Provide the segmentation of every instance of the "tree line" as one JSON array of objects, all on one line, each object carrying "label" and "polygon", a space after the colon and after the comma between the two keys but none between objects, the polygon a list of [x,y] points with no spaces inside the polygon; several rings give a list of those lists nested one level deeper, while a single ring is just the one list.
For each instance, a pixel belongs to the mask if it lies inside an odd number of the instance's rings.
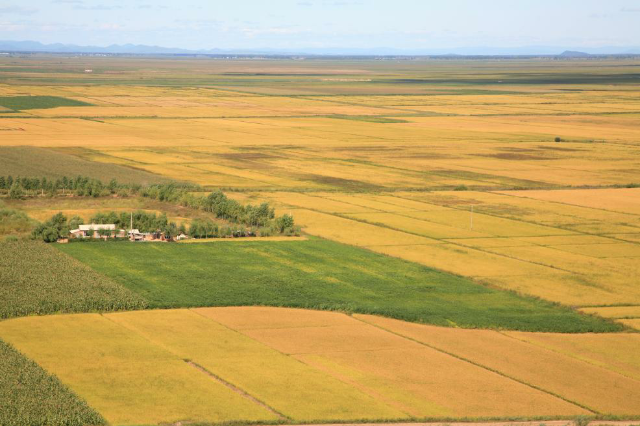
[{"label": "tree line", "polygon": [[[228,197],[221,190],[216,190],[205,196],[196,193],[202,192],[201,186],[185,183],[156,184],[147,186],[123,184],[113,178],[107,185],[97,179],[82,176],[72,177],[64,177],[53,180],[45,177],[39,178],[0,176],[0,190],[8,190],[9,198],[22,198],[26,196],[36,196],[45,194],[49,196],[61,195],[69,195],[89,197],[99,197],[116,196],[120,197],[139,196],[204,211],[212,214],[217,218],[239,226],[217,228],[216,232],[211,231],[217,226],[212,221],[209,228],[197,224],[193,235],[227,236],[231,234],[239,236],[287,234],[293,234],[298,232],[291,215],[275,216],[274,208],[265,202],[258,205],[244,205]],[[134,226],[144,232],[152,232],[156,229],[161,229],[168,234],[173,235],[187,230],[173,228],[170,222],[152,225],[141,217],[139,220],[140,226]],[[129,225],[112,216],[107,221],[93,223],[121,223],[125,229]]]},{"label": "tree line", "polygon": [[[246,227],[240,224],[233,225],[220,225],[210,219],[194,219],[188,228],[183,224],[178,225],[174,222],[169,221],[166,213],[159,214],[142,211],[136,211],[131,213],[110,211],[106,212],[99,212],[90,218],[89,223],[94,224],[114,224],[117,229],[136,229],[143,233],[161,233],[170,238],[184,234],[196,239],[207,238],[236,238],[258,236],[270,236],[279,234],[288,235],[297,235],[300,230],[294,226],[294,221],[292,215],[284,215],[277,218],[269,226],[259,227]],[[38,225],[32,232],[32,238],[49,242],[54,242],[61,238],[69,236],[71,230],[78,229],[80,225],[84,224],[84,220],[77,215],[69,218],[62,213],[57,213],[48,220]],[[114,231],[108,230],[96,230],[100,236],[111,236]]]},{"label": "tree line", "polygon": [[11,175],[7,176],[0,176],[0,190],[9,190],[9,198],[21,198],[28,195],[43,195],[54,196],[60,194],[65,194],[81,196],[101,197],[116,194],[127,196],[136,192],[142,187],[139,185],[131,185],[119,183],[116,179],[112,179],[109,183],[105,184],[98,179],[81,176],[73,177],[64,177],[56,179],[25,177],[18,177],[14,178]]}]

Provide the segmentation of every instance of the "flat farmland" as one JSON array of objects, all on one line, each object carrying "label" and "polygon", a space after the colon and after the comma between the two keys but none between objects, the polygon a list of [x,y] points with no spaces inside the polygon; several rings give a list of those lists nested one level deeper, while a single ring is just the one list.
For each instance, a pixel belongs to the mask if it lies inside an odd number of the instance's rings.
[{"label": "flat farmland", "polygon": [[539,331],[582,332],[608,332],[621,330],[620,325],[542,301],[479,285],[467,279],[355,247],[317,238],[307,240],[214,242],[184,244],[76,243],[58,246],[59,250],[71,256],[142,297],[151,308],[264,305],[319,309],[378,314],[406,320],[449,326]]},{"label": "flat farmland", "polygon": [[[110,424],[287,423],[381,421],[431,419],[543,418],[577,416],[638,416],[640,301],[640,92],[637,58],[537,60],[390,60],[153,58],[32,56],[0,57],[0,176],[57,178],[80,175],[138,185],[177,181],[198,184],[207,192],[219,189],[243,204],[271,203],[278,215],[290,213],[302,228],[303,237],[183,244],[96,243],[33,247],[26,256],[10,249],[28,242],[4,242],[6,286],[0,286],[6,302],[0,332],[13,366],[23,354],[60,382],[60,406],[80,407],[84,401]],[[214,216],[201,210],[135,197],[40,196],[9,200],[6,187],[1,190],[2,206],[41,222],[57,212],[89,218],[102,210],[162,212],[180,224]],[[35,278],[49,270],[57,277],[44,287]]]},{"label": "flat farmland", "polygon": [[558,191],[456,191],[341,194],[316,192],[307,194],[271,193],[254,193],[254,197],[279,203],[281,211],[292,211],[309,233],[463,275],[473,277],[488,284],[575,306],[636,305],[640,303],[640,294],[636,285],[629,277],[638,276],[637,261],[640,251],[636,237],[640,232],[640,219],[636,200],[640,198],[640,189],[584,189]]},{"label": "flat farmland", "polygon": [[[241,420],[333,421],[464,417],[468,418],[587,415],[597,413],[637,416],[638,365],[636,335],[623,334],[577,334],[565,341],[555,334],[503,333],[493,331],[445,329],[374,317],[294,309],[258,307],[234,307],[144,311],[103,314],[82,314],[14,319],[0,323],[0,337],[33,359],[88,402],[113,425],[159,422]],[[496,345],[507,344],[515,350],[503,352],[506,359],[487,356]],[[538,365],[548,357],[561,360],[557,365],[561,375]],[[620,359],[609,348],[618,342],[631,351]],[[563,380],[564,375],[573,375],[581,380]],[[151,409],[161,398],[163,409]],[[81,343],[83,351],[74,350]]]}]

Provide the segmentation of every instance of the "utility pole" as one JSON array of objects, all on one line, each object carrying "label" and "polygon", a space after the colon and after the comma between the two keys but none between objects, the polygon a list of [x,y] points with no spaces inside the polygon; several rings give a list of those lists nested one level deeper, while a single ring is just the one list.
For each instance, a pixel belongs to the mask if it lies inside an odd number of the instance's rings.
[{"label": "utility pole", "polygon": [[473,229],[473,215],[474,207],[472,204],[470,212],[470,229]]}]

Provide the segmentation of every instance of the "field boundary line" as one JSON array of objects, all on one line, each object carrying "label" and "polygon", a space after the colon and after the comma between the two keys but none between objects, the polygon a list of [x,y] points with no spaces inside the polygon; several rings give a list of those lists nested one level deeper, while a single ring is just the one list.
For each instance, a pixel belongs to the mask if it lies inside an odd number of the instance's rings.
[{"label": "field boundary line", "polygon": [[603,370],[620,375],[628,379],[638,382],[640,382],[640,380],[637,378],[612,369],[597,363],[590,360],[581,358],[574,354],[569,352],[565,352],[551,347],[546,346],[540,342],[534,341],[529,341],[519,338],[504,331],[496,330],[496,332],[508,338],[540,348],[550,352],[558,354],[584,363]]},{"label": "field boundary line", "polygon": [[[612,234],[599,234],[582,231],[578,231],[568,228],[562,226],[543,224],[533,221],[516,218],[501,216],[494,213],[484,212],[477,212],[480,214],[497,218],[539,226],[566,231],[575,233],[577,235],[582,235],[595,236],[612,240],[615,242],[626,242],[638,244],[632,241],[623,240],[615,237],[609,236]],[[538,201],[554,203],[564,205],[571,207],[584,208],[604,212],[620,214],[626,214],[634,216],[640,216],[637,214],[594,208],[559,202],[553,202],[546,200],[542,200],[531,197],[523,196],[519,196],[511,194],[505,194],[506,191],[497,191],[490,190],[486,191],[468,191],[471,192],[484,192],[494,195]],[[446,207],[454,210],[466,212],[467,210],[461,207],[447,206],[422,200],[418,200],[394,194],[390,194],[389,196],[409,201],[419,202],[424,204],[442,207]],[[564,189],[541,189],[547,191],[560,191]],[[503,237],[506,238],[528,238],[525,236],[519,237]],[[597,189],[616,189],[614,188],[594,188]],[[581,188],[573,188],[576,189],[583,189]]]},{"label": "field boundary line", "polygon": [[469,359],[445,350],[439,348],[419,340],[409,337],[397,332],[388,329],[382,326],[368,322],[364,319],[353,316],[351,317],[356,320],[395,335],[411,341],[462,361],[491,372],[536,390],[542,392],[576,406],[597,415],[603,414],[594,409],[578,402],[574,401],[556,393],[534,385],[512,376]]},{"label": "field boundary line", "polygon": [[[510,190],[505,191],[486,191],[493,194],[516,198],[522,198],[536,201],[569,206],[613,213],[634,216],[640,216],[640,214],[607,209],[598,207],[587,206],[552,200],[541,199],[529,196],[523,196],[505,193]],[[601,187],[597,188],[577,188],[576,187],[564,189],[560,188],[556,189],[549,189],[549,191],[579,190],[620,189],[634,189],[632,188]],[[511,190],[514,192],[523,192],[528,190]]]},{"label": "field boundary line", "polygon": [[[290,354],[282,352],[243,333],[200,313],[193,308],[187,308],[192,312],[223,327],[228,330],[239,335],[250,339],[288,358],[293,361],[313,370],[321,372],[324,371],[299,359],[295,356],[296,354]],[[333,374],[326,372],[327,376],[332,378],[341,383],[383,404],[384,406],[397,409],[396,407],[381,399],[376,398],[369,392]],[[398,410],[408,415],[408,417],[413,418],[406,410]],[[282,415],[285,420],[292,420],[291,418]],[[275,409],[274,412],[279,414]],[[254,399],[256,397],[250,397]]]},{"label": "field boundary line", "polygon": [[[397,232],[399,232],[431,240],[433,240],[477,251],[496,256],[544,267],[554,270],[579,275],[584,275],[577,272],[557,267],[543,263],[523,259],[501,253],[492,252],[482,248],[473,247],[456,242],[449,241],[441,238],[430,237],[414,232],[400,229],[383,223],[375,222],[369,222],[365,220],[337,213],[328,213],[317,209],[309,208],[305,208],[297,207],[300,209],[312,211],[323,214],[338,217],[343,219],[370,225],[381,228],[385,228]],[[431,268],[452,273],[452,272],[434,266],[424,265]],[[425,222],[430,223],[434,223],[436,222],[431,222],[423,220]],[[360,248],[364,246],[356,246]]]},{"label": "field boundary line", "polygon": [[223,379],[196,362],[188,359],[182,359],[185,363],[198,370],[212,379],[225,386],[236,393],[256,404],[264,408],[273,414],[274,414],[281,420],[291,420],[290,418],[267,404],[251,395],[242,389]]},{"label": "field boundary line", "polygon": [[[175,353],[172,349],[147,337],[133,327],[128,326],[126,323],[120,323],[101,313],[100,316],[106,320],[111,322],[133,333],[155,346],[161,348],[177,358],[178,359],[199,370],[211,378],[247,399],[261,406],[276,415],[281,420],[290,420],[292,419],[279,412],[264,402],[251,395],[242,389],[227,381],[190,359],[182,358],[179,354]],[[206,317],[188,308],[177,308],[188,311],[210,320],[217,324],[221,324]]]}]

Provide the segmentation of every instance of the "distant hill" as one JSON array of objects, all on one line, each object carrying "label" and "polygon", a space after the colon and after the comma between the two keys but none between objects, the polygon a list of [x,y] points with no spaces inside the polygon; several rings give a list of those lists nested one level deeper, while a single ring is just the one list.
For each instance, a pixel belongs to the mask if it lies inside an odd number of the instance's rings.
[{"label": "distant hill", "polygon": [[450,48],[401,49],[388,47],[364,48],[335,47],[315,48],[261,48],[221,49],[217,48],[193,50],[183,48],[128,44],[115,44],[107,46],[87,46],[71,44],[45,44],[35,41],[0,41],[0,52],[31,52],[99,54],[159,54],[246,55],[319,55],[342,56],[493,56],[550,56],[573,57],[586,57],[590,55],[621,55],[640,54],[640,47],[633,46],[619,47],[604,47],[584,49],[562,48],[551,46],[493,47],[477,46]]},{"label": "distant hill", "polygon": [[566,50],[558,56],[565,57],[573,57],[577,58],[582,57],[587,57],[592,56],[591,54],[583,52]]},{"label": "distant hill", "polygon": [[120,54],[175,54],[206,53],[211,54],[222,53],[220,49],[215,49],[196,51],[178,48],[169,48],[157,46],[127,44],[121,45],[112,45],[104,47],[96,46],[84,46],[69,44],[62,44],[58,43],[52,44],[43,44],[39,42],[31,41],[0,41],[0,51],[9,52],[40,52],[63,53],[97,53]]}]

